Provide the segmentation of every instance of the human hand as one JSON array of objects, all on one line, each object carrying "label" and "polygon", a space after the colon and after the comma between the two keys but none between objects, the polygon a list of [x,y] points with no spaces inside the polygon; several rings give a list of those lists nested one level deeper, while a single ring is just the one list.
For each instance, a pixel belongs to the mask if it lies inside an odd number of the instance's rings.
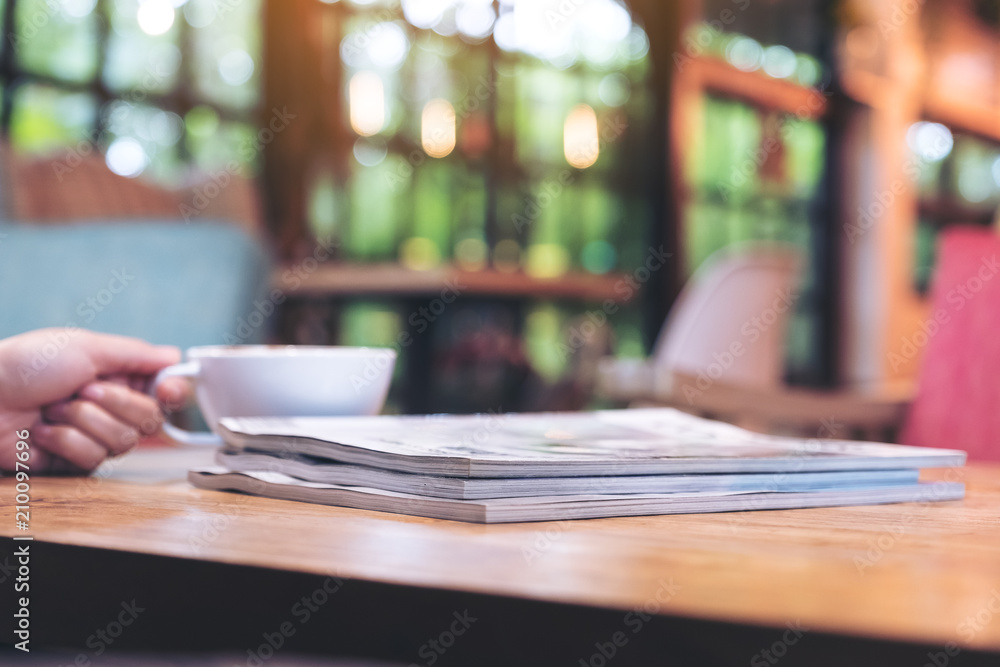
[{"label": "human hand", "polygon": [[[0,470],[14,470],[16,431],[29,430],[32,448],[31,469],[34,473],[91,472],[107,457],[122,454],[136,445],[140,438],[158,432],[164,417],[157,400],[145,394],[143,390],[150,377],[163,368],[179,361],[180,354],[177,348],[151,345],[137,339],[91,332],[80,329],[42,329],[0,341]],[[170,378],[158,387],[157,399],[171,410],[186,401],[189,389],[184,379]]]}]

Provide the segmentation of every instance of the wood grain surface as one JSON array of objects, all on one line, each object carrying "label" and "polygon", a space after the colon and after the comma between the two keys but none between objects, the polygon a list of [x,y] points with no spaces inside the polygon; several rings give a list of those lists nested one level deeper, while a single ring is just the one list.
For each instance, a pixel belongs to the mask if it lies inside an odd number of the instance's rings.
[{"label": "wood grain surface", "polygon": [[[977,465],[950,471],[933,471],[929,477],[959,479],[969,486],[966,500],[945,503],[628,518],[486,526],[313,505],[192,489],[182,478],[186,468],[206,462],[209,453],[177,449],[158,449],[130,454],[104,478],[33,478],[30,534],[38,541],[270,568],[387,583],[628,610],[642,607],[659,614],[777,627],[796,622],[815,631],[1000,651],[1000,592],[1000,466]],[[13,479],[0,480],[4,511],[0,534],[14,536]]]}]

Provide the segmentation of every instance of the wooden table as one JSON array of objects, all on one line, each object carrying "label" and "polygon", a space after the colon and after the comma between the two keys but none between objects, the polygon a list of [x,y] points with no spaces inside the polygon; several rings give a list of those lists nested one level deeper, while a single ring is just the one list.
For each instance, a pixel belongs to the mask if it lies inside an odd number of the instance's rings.
[{"label": "wooden table", "polygon": [[[126,599],[137,598],[157,620],[124,634],[118,646],[207,650],[252,648],[284,621],[294,622],[296,650],[370,654],[421,664],[493,664],[602,664],[601,653],[613,653],[614,664],[650,664],[650,656],[687,656],[697,664],[744,663],[781,654],[784,664],[827,664],[835,656],[900,656],[927,661],[926,653],[962,653],[961,665],[997,658],[982,652],[1000,652],[1000,467],[977,465],[955,471],[968,483],[968,498],[959,502],[635,518],[486,526],[319,506],[197,490],[182,481],[183,471],[206,453],[169,449],[134,453],[105,479],[39,478],[32,480],[33,589],[40,641],[77,646]],[[478,620],[441,655],[426,645],[467,611]],[[293,603],[315,593],[325,620],[300,630]],[[14,536],[12,479],[0,480],[4,509],[0,535]]]}]

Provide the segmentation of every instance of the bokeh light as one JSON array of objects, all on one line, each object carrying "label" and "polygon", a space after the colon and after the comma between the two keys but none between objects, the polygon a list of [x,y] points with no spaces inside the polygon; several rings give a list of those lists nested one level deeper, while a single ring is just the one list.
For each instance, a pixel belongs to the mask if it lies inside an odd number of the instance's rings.
[{"label": "bokeh light", "polygon": [[623,105],[629,100],[631,86],[627,77],[620,73],[613,73],[604,77],[601,81],[598,88],[598,95],[602,102],[610,107],[618,107]]},{"label": "bokeh light", "polygon": [[954,145],[954,139],[950,130],[945,126],[939,123],[920,121],[912,125],[908,130],[906,136],[907,144],[913,152],[927,162],[936,162],[942,160],[950,154]]},{"label": "bokeh light", "polygon": [[141,174],[145,169],[149,161],[148,157],[143,147],[136,139],[125,137],[114,140],[107,149],[105,158],[108,168],[114,173],[124,177],[133,178]]},{"label": "bokeh light", "polygon": [[373,72],[364,71],[356,74],[351,78],[349,86],[350,121],[353,131],[362,136],[368,136],[376,134],[382,130],[385,124],[385,98],[383,82],[379,75]]},{"label": "bokeh light", "polygon": [[567,117],[564,126],[564,155],[566,160],[570,165],[579,169],[583,169],[593,165],[597,160],[600,152],[599,147],[598,127],[596,114],[593,108],[585,104],[580,104],[573,108]]},{"label": "bokeh light", "polygon": [[140,4],[137,14],[137,21],[141,29],[148,35],[155,36],[165,34],[173,26],[175,19],[175,10],[173,4],[170,0],[146,0]]},{"label": "bokeh light", "polygon": [[455,15],[456,27],[463,35],[475,39],[482,39],[489,36],[496,20],[496,16],[490,0],[466,0],[458,9]]},{"label": "bokeh light", "polygon": [[433,99],[424,106],[421,117],[421,141],[423,149],[431,158],[443,158],[452,152],[456,144],[456,118],[454,108],[446,99]]},{"label": "bokeh light", "polygon": [[353,146],[353,154],[356,160],[364,166],[372,167],[376,166],[384,161],[387,155],[387,145],[385,141],[377,137],[359,137],[355,142]]},{"label": "bokeh light", "polygon": [[763,62],[764,55],[764,51],[760,43],[749,37],[740,35],[733,37],[726,49],[726,59],[735,67],[743,71],[754,71],[760,68]]},{"label": "bokeh light", "polygon": [[367,49],[370,60],[374,66],[385,69],[396,69],[402,64],[406,57],[409,49],[409,42],[403,30],[396,23],[386,22],[377,25],[372,31],[371,40]]},{"label": "bokeh light", "polygon": [[790,49],[784,46],[778,45],[768,47],[764,50],[763,59],[763,68],[766,73],[772,77],[782,79],[792,76],[796,72],[797,61],[795,53]]},{"label": "bokeh light", "polygon": [[412,237],[403,242],[400,249],[400,262],[404,267],[415,270],[427,270],[437,267],[441,262],[441,255],[437,246],[432,240],[421,237]]},{"label": "bokeh light", "polygon": [[66,16],[74,18],[82,18],[88,16],[95,8],[97,4],[97,0],[61,0],[60,7],[62,11]]},{"label": "bokeh light", "polygon": [[220,58],[218,67],[221,78],[228,84],[234,86],[241,85],[250,80],[255,68],[253,58],[244,49],[236,49],[227,53]]}]

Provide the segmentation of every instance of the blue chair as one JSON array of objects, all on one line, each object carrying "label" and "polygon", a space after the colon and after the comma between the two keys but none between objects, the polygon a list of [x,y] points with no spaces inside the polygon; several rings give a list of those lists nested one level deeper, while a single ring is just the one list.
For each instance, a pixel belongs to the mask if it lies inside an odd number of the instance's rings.
[{"label": "blue chair", "polygon": [[274,302],[269,301],[269,258],[257,242],[234,224],[207,222],[191,223],[144,221],[127,222],[28,225],[0,222],[0,339],[42,327],[73,325],[96,331],[139,337],[157,344],[170,344],[184,348],[196,345],[262,342],[273,323]]}]

